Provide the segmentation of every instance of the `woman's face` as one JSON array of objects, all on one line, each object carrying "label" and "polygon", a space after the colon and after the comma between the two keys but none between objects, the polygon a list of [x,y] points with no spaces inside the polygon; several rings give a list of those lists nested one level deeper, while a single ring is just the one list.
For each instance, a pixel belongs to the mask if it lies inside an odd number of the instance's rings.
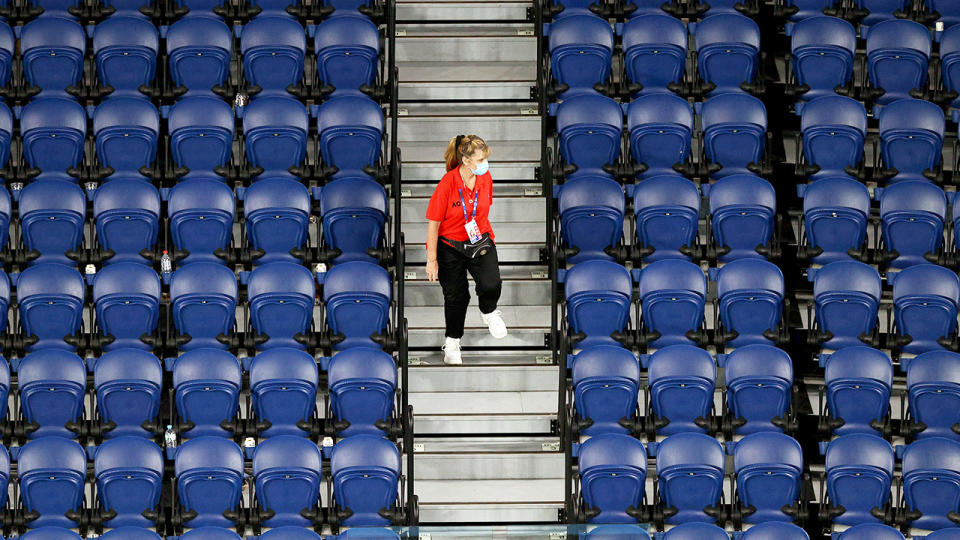
[{"label": "woman's face", "polygon": [[481,150],[477,150],[473,155],[469,156],[464,156],[462,160],[463,164],[467,166],[471,170],[477,169],[478,165],[486,159],[485,153]]}]

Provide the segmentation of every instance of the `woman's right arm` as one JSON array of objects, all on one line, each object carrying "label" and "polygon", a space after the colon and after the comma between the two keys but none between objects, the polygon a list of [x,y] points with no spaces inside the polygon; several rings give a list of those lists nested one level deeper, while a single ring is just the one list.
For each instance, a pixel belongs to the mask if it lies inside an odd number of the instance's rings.
[{"label": "woman's right arm", "polygon": [[438,241],[438,234],[440,221],[428,220],[428,227],[426,241],[427,260],[426,267],[427,276],[429,281],[438,281],[437,247]]}]

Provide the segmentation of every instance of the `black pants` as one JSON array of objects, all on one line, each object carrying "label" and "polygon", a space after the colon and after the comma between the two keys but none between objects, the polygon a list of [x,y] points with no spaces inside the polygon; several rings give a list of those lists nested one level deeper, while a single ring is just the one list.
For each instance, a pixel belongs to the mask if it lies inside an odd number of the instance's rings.
[{"label": "black pants", "polygon": [[438,278],[443,291],[445,320],[446,326],[445,337],[460,338],[464,335],[464,323],[470,299],[467,271],[472,276],[476,284],[475,290],[478,298],[480,311],[485,314],[495,310],[501,294],[501,280],[496,246],[488,250],[486,254],[470,259],[442,241],[438,241],[437,251],[438,271]]}]

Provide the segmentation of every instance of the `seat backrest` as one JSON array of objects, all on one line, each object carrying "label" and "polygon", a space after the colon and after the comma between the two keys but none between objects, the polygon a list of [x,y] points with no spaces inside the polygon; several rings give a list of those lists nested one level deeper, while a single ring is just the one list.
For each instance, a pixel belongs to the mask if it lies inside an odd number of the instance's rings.
[{"label": "seat backrest", "polygon": [[142,85],[150,86],[156,71],[157,56],[159,48],[159,34],[151,21],[137,14],[117,15],[107,18],[96,26],[93,37],[93,51],[96,57],[97,67],[97,74],[102,84],[115,87],[115,95],[125,94],[139,96],[138,88]]},{"label": "seat backrest", "polygon": [[29,250],[38,250],[41,256],[33,263],[53,262],[74,265],[65,255],[66,251],[78,249],[83,238],[83,231],[87,206],[84,191],[75,184],[62,180],[50,180],[30,183],[21,192],[19,204],[19,214],[21,221],[21,232],[23,244]]},{"label": "seat backrest", "polygon": [[667,519],[667,523],[676,524],[692,521],[711,522],[703,511],[705,507],[712,506],[718,503],[722,494],[725,458],[723,447],[713,438],[701,433],[679,433],[668,437],[660,444],[657,451],[656,468],[660,490],[660,497],[665,505],[676,507],[679,511],[672,517]]},{"label": "seat backrest", "polygon": [[955,540],[960,539],[960,528],[954,527],[950,527],[952,528],[938,530],[926,535],[925,540]]},{"label": "seat backrest", "polygon": [[622,36],[627,74],[631,81],[643,85],[643,93],[664,92],[670,83],[679,82],[684,73],[688,39],[687,29],[681,20],[663,13],[647,13],[631,18],[623,27]]},{"label": "seat backrest", "polygon": [[320,152],[325,163],[338,167],[340,173],[360,174],[365,166],[374,165],[380,158],[385,121],[383,111],[377,103],[362,94],[344,92],[332,96],[320,105],[317,114],[317,132],[319,136]]},{"label": "seat backrest", "polygon": [[[0,104],[0,167],[6,167],[9,160],[11,149],[11,142],[13,134],[13,114],[10,109],[6,104]],[[2,62],[2,51],[0,51],[0,62]],[[0,64],[0,69],[3,69],[2,64]]]},{"label": "seat backrest", "polygon": [[360,177],[338,178],[323,187],[320,196],[320,211],[323,221],[324,240],[328,246],[340,250],[341,254],[334,259],[336,263],[360,260],[374,263],[374,258],[368,255],[365,250],[378,247],[383,239],[385,222],[388,211],[387,195],[383,186],[370,178]]},{"label": "seat backrest", "polygon": [[744,518],[747,523],[761,523],[767,521],[788,521],[781,509],[785,506],[791,506],[799,498],[802,476],[804,471],[803,454],[800,445],[794,438],[782,433],[762,432],[749,435],[737,442],[734,451],[734,466],[737,477],[737,495],[743,505],[756,507],[756,512]]},{"label": "seat backrest", "polygon": [[878,303],[881,295],[881,280],[876,270],[868,265],[855,261],[838,261],[827,265],[818,270],[814,277],[814,296],[815,300],[825,295],[848,292],[865,296]]},{"label": "seat backrest", "polygon": [[809,246],[822,249],[823,253],[814,257],[813,261],[822,264],[838,261],[849,261],[848,249],[861,247],[866,237],[867,218],[870,214],[870,193],[862,183],[845,176],[839,176],[820,179],[807,186],[803,196],[805,234]]},{"label": "seat backrest", "polygon": [[11,76],[16,39],[13,31],[7,22],[0,22],[0,86],[5,86],[9,83]]},{"label": "seat backrest", "polygon": [[20,120],[24,156],[29,166],[41,169],[41,178],[69,178],[66,173],[67,168],[79,166],[83,157],[87,123],[86,111],[76,101],[63,97],[42,97],[31,101],[22,109]]},{"label": "seat backrest", "polygon": [[244,26],[240,39],[240,44],[245,76],[250,83],[269,91],[284,91],[288,85],[297,85],[302,77],[304,66],[303,62],[306,50],[306,37],[304,29],[296,19],[285,14],[267,14],[254,18]]},{"label": "seat backrest", "polygon": [[868,522],[870,511],[874,508],[883,508],[889,501],[891,496],[890,489],[894,474],[895,453],[893,447],[881,437],[865,434],[851,434],[838,437],[829,443],[826,450],[825,467],[827,489],[833,507],[842,507],[845,511],[835,518],[836,522],[847,525]]},{"label": "seat backrest", "polygon": [[86,367],[82,358],[70,352],[54,349],[45,349],[28,354],[21,362],[17,371],[22,413],[26,420],[38,424],[38,428],[29,435],[34,438],[55,435],[71,438],[75,435],[63,426],[68,422],[76,420],[84,414],[84,392],[86,385]]},{"label": "seat backrest", "polygon": [[947,437],[953,439],[958,438],[951,428],[959,421],[957,408],[960,403],[960,354],[942,350],[937,350],[920,354],[909,361],[907,368],[907,387],[911,418],[914,422],[921,423],[925,426],[916,436],[920,439],[932,437]]},{"label": "seat backrest", "polygon": [[244,214],[247,226],[247,235],[253,248],[264,250],[265,254],[256,261],[258,265],[279,261],[296,261],[289,251],[302,246],[308,241],[311,209],[310,193],[304,185],[296,180],[285,178],[270,178],[255,182],[247,189],[244,198]]},{"label": "seat backrest", "polygon": [[380,37],[378,27],[366,16],[339,16],[325,19],[318,27],[314,41],[314,49],[317,54],[317,70],[320,81],[333,86],[338,91],[358,90],[362,85],[372,84],[376,78],[378,67],[377,59],[380,48]]},{"label": "seat backrest", "polygon": [[132,173],[143,167],[149,167],[155,162],[157,150],[157,141],[160,130],[159,125],[159,113],[149,100],[135,97],[120,95],[103,101],[95,110],[93,116],[93,129],[97,142],[97,157],[101,164],[123,173]]},{"label": "seat backrest", "polygon": [[679,525],[670,529],[663,537],[664,540],[728,540],[729,538],[725,530],[713,524],[692,522]]},{"label": "seat backrest", "polygon": [[592,421],[591,425],[581,430],[588,435],[611,432],[622,433],[626,430],[617,423],[622,418],[635,417],[641,380],[641,367],[633,353],[626,349],[617,345],[605,345],[601,344],[586,348],[576,355],[573,368],[574,402],[581,417]]},{"label": "seat backrest", "polygon": [[143,437],[152,437],[151,433],[142,428],[141,424],[156,417],[159,411],[163,381],[163,367],[159,359],[149,352],[130,348],[123,348],[104,353],[96,362],[94,370],[94,390],[97,396],[97,406],[101,419],[108,424],[112,422],[116,426],[105,433],[105,437],[116,437],[126,435],[133,435]]},{"label": "seat backrest", "polygon": [[363,261],[353,261],[335,265],[326,273],[323,284],[323,294],[329,327],[336,334],[342,334],[347,338],[334,347],[339,350],[357,346],[380,347],[370,340],[370,334],[381,333],[386,327],[389,319],[393,285],[389,274],[386,269],[376,264]]},{"label": "seat backrest", "polygon": [[215,86],[223,84],[229,74],[233,41],[230,29],[223,21],[213,17],[185,17],[169,26],[166,36],[166,51],[169,57],[171,75],[175,85],[187,87],[188,92],[208,92]]},{"label": "seat backrest", "polygon": [[809,537],[805,530],[798,526],[790,523],[772,522],[765,522],[753,526],[746,531],[742,538],[745,540],[809,540]]},{"label": "seat backrest", "polygon": [[263,352],[254,357],[249,368],[249,381],[254,409],[258,418],[270,422],[270,427],[262,432],[260,436],[269,437],[286,434],[290,435],[305,436],[306,432],[297,427],[297,421],[312,419],[316,406],[316,395],[319,382],[319,376],[316,363],[312,356],[303,351],[289,348],[275,348]]},{"label": "seat backrest", "polygon": [[394,358],[383,351],[364,347],[356,347],[341,351],[334,355],[328,367],[328,384],[330,391],[330,402],[332,413],[337,420],[346,420],[350,424],[339,432],[339,436],[345,437],[361,433],[381,435],[382,431],[375,426],[378,420],[388,420],[394,409],[394,392],[397,386],[397,368]]},{"label": "seat backrest", "polygon": [[883,191],[880,201],[880,215],[882,222],[884,243],[888,252],[896,250],[899,256],[889,262],[891,267],[900,268],[925,263],[924,255],[929,252],[936,252],[943,243],[943,229],[946,218],[948,204],[946,195],[940,187],[925,181],[915,180],[909,180],[893,184]]},{"label": "seat backrest", "polygon": [[306,267],[290,262],[272,262],[257,267],[250,275],[247,286],[251,322],[255,331],[268,336],[268,340],[260,346],[261,350],[278,346],[289,346],[301,349],[304,347],[293,340],[295,334],[305,332],[313,322],[313,312],[315,292],[315,283],[313,274]]},{"label": "seat backrest", "polygon": [[[174,470],[177,480],[180,508],[198,513],[195,518],[186,521],[186,527],[197,527],[182,537],[205,540],[237,538],[233,532],[222,527],[228,527],[233,523],[221,514],[226,511],[239,505],[244,475],[244,457],[242,449],[230,439],[218,437],[199,437],[185,442],[177,448]],[[227,535],[215,531],[226,531]]]},{"label": "seat backrest", "polygon": [[17,283],[17,295],[20,312],[21,329],[28,335],[36,335],[40,340],[27,350],[35,350],[50,347],[65,349],[71,348],[63,341],[64,336],[73,335],[80,329],[86,287],[83,278],[76,269],[60,264],[45,263],[31,266],[21,273]]},{"label": "seat backrest", "polygon": [[157,189],[150,182],[135,180],[124,180],[102,184],[95,193],[93,207],[98,243],[103,248],[113,251],[114,255],[106,260],[105,264],[124,262],[150,263],[139,254],[144,249],[152,248],[157,242],[161,212],[161,198]]},{"label": "seat backrest", "polygon": [[151,530],[139,527],[131,526],[129,527],[121,527],[109,530],[101,538],[104,540],[163,540],[159,535]]},{"label": "seat backrest", "polygon": [[723,167],[712,176],[720,177],[736,173],[748,173],[747,165],[751,163],[760,163],[765,149],[767,126],[767,111],[762,101],[748,94],[741,92],[731,92],[715,96],[703,103],[700,113],[704,139],[703,143],[706,157],[713,163]]},{"label": "seat backrest", "polygon": [[759,258],[760,254],[755,251],[758,246],[769,244],[774,228],[774,219],[776,212],[776,192],[772,185],[762,178],[751,174],[733,174],[720,179],[709,187],[709,208],[712,219],[714,241],[720,246],[729,247],[729,252],[721,256],[721,261],[730,262],[742,258]]},{"label": "seat backrest", "polygon": [[630,135],[630,143],[631,155],[636,162],[645,164],[649,168],[641,176],[649,177],[661,174],[671,174],[673,165],[687,160],[690,153],[691,139],[694,127],[694,116],[693,111],[685,99],[669,93],[652,92],[642,94],[631,102],[627,110],[627,122]]},{"label": "seat backrest", "polygon": [[117,512],[116,516],[106,521],[107,526],[150,526],[151,522],[141,515],[142,512],[152,510],[159,504],[163,482],[164,458],[162,450],[151,440],[140,437],[120,437],[107,440],[98,448],[94,460],[94,473],[97,483],[99,500],[103,507]]},{"label": "seat backrest", "polygon": [[557,108],[556,115],[558,132],[560,139],[560,153],[566,162],[577,166],[580,170],[599,169],[604,165],[615,161],[620,151],[620,134],[623,124],[623,113],[619,104],[611,98],[595,93],[581,93],[564,100]]},{"label": "seat backrest", "polygon": [[317,506],[320,498],[322,457],[319,447],[309,439],[296,436],[282,435],[264,440],[258,444],[252,458],[253,475],[255,479],[257,500],[260,508],[274,511],[273,516],[265,520],[265,526],[307,526],[312,522],[298,513],[305,508],[312,509]]},{"label": "seat backrest", "polygon": [[174,325],[181,335],[188,335],[192,338],[181,346],[181,350],[190,350],[202,347],[226,348],[216,340],[220,334],[229,334],[233,330],[238,299],[238,285],[233,271],[228,267],[212,262],[200,262],[179,267],[170,279],[170,298]]},{"label": "seat backrest", "polygon": [[189,255],[178,263],[182,266],[194,262],[202,261],[223,263],[214,255],[214,250],[226,248],[232,239],[235,204],[233,190],[218,180],[200,178],[179,181],[169,192],[167,210],[170,223],[171,238],[178,249],[189,251]]},{"label": "seat backrest", "polygon": [[[260,535],[260,540],[320,540],[320,536],[313,531],[307,528],[291,526],[273,528],[266,532]],[[394,534],[392,531],[386,531]]]},{"label": "seat backrest", "polygon": [[823,96],[831,96],[835,87],[848,85],[852,78],[857,36],[855,28],[848,22],[837,17],[816,16],[803,19],[794,26],[791,41],[792,65],[796,83],[808,87],[807,91],[801,95],[801,100],[808,101]]},{"label": "seat backrest", "polygon": [[552,72],[557,82],[568,85],[569,89],[563,94],[565,98],[584,92],[593,92],[593,85],[605,83],[610,74],[614,43],[614,32],[607,20],[589,13],[582,13],[558,18],[551,24],[548,38]]},{"label": "seat backrest", "polygon": [[739,84],[752,80],[756,76],[760,43],[760,29],[752,19],[738,13],[720,13],[704,19],[698,24],[694,33],[695,44],[699,59],[698,68],[701,80],[716,84],[715,95],[727,92],[740,92]]},{"label": "seat backrest", "polygon": [[240,540],[239,535],[232,530],[214,526],[202,527],[189,530],[185,534],[181,535],[181,540]]},{"label": "seat backrest", "polygon": [[700,192],[693,182],[675,173],[671,173],[646,178],[636,185],[634,190],[633,207],[636,218],[636,240],[641,246],[654,248],[654,252],[643,259],[647,262],[654,262],[666,259],[688,259],[679,252],[679,247],[693,245],[697,233],[701,199]]},{"label": "seat backrest", "polygon": [[614,343],[609,337],[612,332],[622,330],[629,320],[632,291],[632,282],[629,271],[623,266],[609,260],[589,260],[577,264],[568,271],[565,278],[565,295],[567,302],[567,319],[574,332],[582,332],[587,336],[580,344],[583,349],[594,342]]},{"label": "seat backrest", "polygon": [[[41,529],[29,530],[20,537],[25,540],[78,540],[82,538],[79,535],[71,530],[54,527],[45,527]],[[111,535],[111,538],[128,538],[124,536],[116,535]],[[138,536],[135,540],[140,540]],[[132,539],[135,537],[128,537]]]},{"label": "seat backrest", "polygon": [[942,109],[934,104],[920,99],[909,98],[896,101],[883,109],[880,116],[879,131],[881,139],[894,132],[904,131],[909,132],[913,131],[929,133],[942,140],[944,136],[945,126],[945,117]]},{"label": "seat backrest", "polygon": [[863,524],[852,527],[840,534],[840,540],[903,540],[904,536],[898,530],[883,524],[869,523],[871,524]]},{"label": "seat backrest", "polygon": [[626,512],[629,507],[640,508],[645,498],[645,484],[648,459],[645,447],[639,440],[624,434],[609,433],[594,436],[581,445],[578,457],[578,466],[583,503],[587,507],[601,512],[592,520],[599,523],[633,522]]},{"label": "seat backrest", "polygon": [[173,385],[176,392],[177,409],[181,418],[196,425],[185,434],[190,438],[201,437],[205,435],[228,436],[229,432],[220,427],[220,422],[231,420],[238,412],[238,403],[242,377],[242,368],[236,357],[226,351],[209,348],[202,348],[186,352],[176,360],[173,369]]},{"label": "seat backrest", "polygon": [[143,334],[152,334],[158,326],[161,294],[161,280],[152,267],[131,262],[121,262],[104,267],[96,275],[93,286],[93,299],[96,307],[97,325],[103,335],[116,338],[113,342],[104,347],[108,350],[123,347],[151,348],[139,340]]},{"label": "seat backrest", "polygon": [[351,516],[342,521],[346,526],[380,526],[389,525],[389,521],[378,514],[379,509],[394,507],[397,496],[398,479],[401,473],[401,456],[395,444],[380,436],[361,434],[342,439],[334,446],[331,456],[331,472],[333,480],[334,496],[339,507],[354,511]]},{"label": "seat backrest", "polygon": [[168,114],[168,129],[173,160],[177,165],[190,169],[191,173],[202,173],[212,178],[214,168],[226,165],[231,156],[234,130],[234,114],[230,106],[225,101],[214,96],[197,95],[184,97],[171,107]]},{"label": "seat backrest", "polygon": [[650,389],[650,405],[657,418],[669,421],[663,428],[658,429],[659,434],[668,435],[684,432],[701,432],[706,431],[695,423],[698,418],[707,418],[713,408],[713,398],[716,382],[716,367],[713,359],[707,351],[690,345],[671,345],[658,350],[650,357],[648,366],[648,382]]},{"label": "seat backrest", "polygon": [[843,425],[835,430],[836,434],[858,433],[877,434],[870,425],[873,420],[880,420],[888,414],[893,375],[893,367],[890,359],[884,352],[861,345],[856,345],[843,348],[831,354],[827,361],[825,369],[825,380],[827,403],[831,416],[844,419]]},{"label": "seat backrest", "polygon": [[78,83],[83,73],[83,59],[86,49],[86,35],[82,26],[72,19],[65,16],[51,15],[35,19],[24,26],[21,35],[20,49],[22,53],[24,73],[28,84],[63,96],[67,87]]},{"label": "seat backrest", "polygon": [[307,110],[303,104],[289,96],[279,95],[267,95],[253,99],[246,107],[243,118],[243,131],[246,142],[246,157],[252,166],[264,168],[266,176],[279,173],[286,173],[287,169],[298,166],[303,161],[306,151],[309,122]]},{"label": "seat backrest", "polygon": [[742,418],[747,422],[742,426],[735,429],[738,434],[745,435],[758,431],[773,431],[781,429],[772,424],[773,419],[784,416],[789,408],[792,396],[793,374],[792,360],[786,352],[771,345],[763,344],[750,344],[736,349],[727,355],[724,373],[726,384],[726,398],[734,418]]},{"label": "seat backrest", "polygon": [[87,474],[87,457],[83,448],[75,441],[62,437],[44,437],[29,442],[21,448],[18,460],[18,472],[21,502],[25,510],[39,513],[39,517],[31,521],[30,528],[38,528],[52,526],[68,529],[77,524],[65,516],[66,512],[80,510],[84,496],[84,486]]}]

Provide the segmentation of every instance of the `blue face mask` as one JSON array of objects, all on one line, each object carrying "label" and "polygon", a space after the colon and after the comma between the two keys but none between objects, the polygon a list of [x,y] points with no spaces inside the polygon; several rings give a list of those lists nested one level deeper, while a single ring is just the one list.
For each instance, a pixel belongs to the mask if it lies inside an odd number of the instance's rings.
[{"label": "blue face mask", "polygon": [[477,165],[477,168],[471,171],[474,175],[479,176],[487,173],[489,169],[489,165],[487,160],[484,160]]}]

